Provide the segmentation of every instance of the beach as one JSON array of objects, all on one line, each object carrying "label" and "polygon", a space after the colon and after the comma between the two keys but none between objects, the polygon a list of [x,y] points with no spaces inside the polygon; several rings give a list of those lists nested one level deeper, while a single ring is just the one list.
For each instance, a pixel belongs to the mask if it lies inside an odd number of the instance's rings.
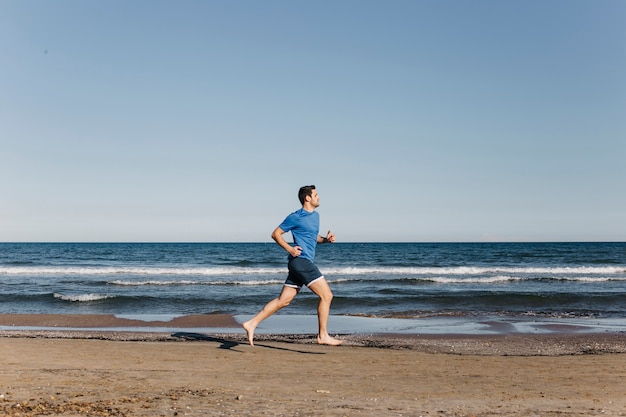
[{"label": "beach", "polygon": [[[216,315],[212,328],[222,326],[221,333],[202,333],[180,330],[183,324],[194,330],[200,319],[206,324],[207,317],[180,318],[172,332],[119,330],[120,318],[104,316],[65,317],[63,330],[53,328],[63,316],[0,315],[0,348],[3,353],[0,363],[0,411],[7,416],[63,415],[70,416],[313,416],[626,416],[626,335],[622,333],[578,334],[574,333],[469,335],[363,334],[344,335],[344,345],[339,347],[318,346],[312,334],[260,334],[253,349],[246,343],[244,334],[234,331],[229,316]],[[47,325],[33,331],[32,323]],[[110,320],[110,330],[103,330],[106,320]]]}]

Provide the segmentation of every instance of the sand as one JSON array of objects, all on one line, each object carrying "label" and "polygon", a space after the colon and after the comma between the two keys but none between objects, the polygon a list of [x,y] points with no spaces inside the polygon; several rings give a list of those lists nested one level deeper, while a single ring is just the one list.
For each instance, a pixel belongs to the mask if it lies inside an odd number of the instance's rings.
[{"label": "sand", "polygon": [[61,415],[66,416],[574,416],[626,416],[626,334],[578,334],[469,336],[349,335],[342,347],[318,346],[313,335],[261,335],[253,348],[246,345],[243,334],[204,334],[192,333],[43,330],[2,330],[0,336],[0,415],[15,416]]}]

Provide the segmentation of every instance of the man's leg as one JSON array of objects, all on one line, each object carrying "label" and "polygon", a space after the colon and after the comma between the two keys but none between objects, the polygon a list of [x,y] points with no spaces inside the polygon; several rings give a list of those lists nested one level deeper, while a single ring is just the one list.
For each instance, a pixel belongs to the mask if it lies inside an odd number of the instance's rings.
[{"label": "man's leg", "polygon": [[318,306],[318,321],[319,325],[318,340],[318,344],[323,344],[336,346],[341,344],[343,341],[331,337],[328,333],[327,327],[331,304],[333,296],[332,292],[325,278],[322,277],[311,284],[308,288],[316,294],[320,298]]},{"label": "man's leg", "polygon": [[254,317],[242,325],[246,331],[248,340],[251,346],[254,346],[253,340],[254,336],[254,331],[261,322],[276,312],[290,304],[290,303],[297,294],[300,289],[287,286],[284,286],[279,296],[266,304],[262,310]]}]

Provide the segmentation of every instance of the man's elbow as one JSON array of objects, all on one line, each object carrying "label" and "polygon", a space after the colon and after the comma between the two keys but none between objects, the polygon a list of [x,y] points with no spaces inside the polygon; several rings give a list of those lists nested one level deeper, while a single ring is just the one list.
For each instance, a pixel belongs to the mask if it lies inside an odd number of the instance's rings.
[{"label": "man's elbow", "polygon": [[282,236],[283,232],[280,228],[277,228],[272,232],[271,237],[273,240],[278,242],[279,237]]}]

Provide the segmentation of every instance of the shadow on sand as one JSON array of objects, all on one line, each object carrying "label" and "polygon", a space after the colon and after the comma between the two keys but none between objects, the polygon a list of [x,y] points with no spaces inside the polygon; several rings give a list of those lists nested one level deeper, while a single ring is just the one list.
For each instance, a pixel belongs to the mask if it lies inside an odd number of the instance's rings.
[{"label": "shadow on sand", "polygon": [[[242,343],[235,341],[217,337],[209,336],[204,334],[187,332],[178,332],[171,335],[171,337],[195,341],[205,341],[218,343],[220,344],[219,349],[231,350],[237,346],[242,345]],[[281,350],[305,354],[326,354],[323,352],[314,352],[268,345],[255,342],[255,347],[261,347],[271,349]],[[243,346],[248,346],[246,342]]]}]

